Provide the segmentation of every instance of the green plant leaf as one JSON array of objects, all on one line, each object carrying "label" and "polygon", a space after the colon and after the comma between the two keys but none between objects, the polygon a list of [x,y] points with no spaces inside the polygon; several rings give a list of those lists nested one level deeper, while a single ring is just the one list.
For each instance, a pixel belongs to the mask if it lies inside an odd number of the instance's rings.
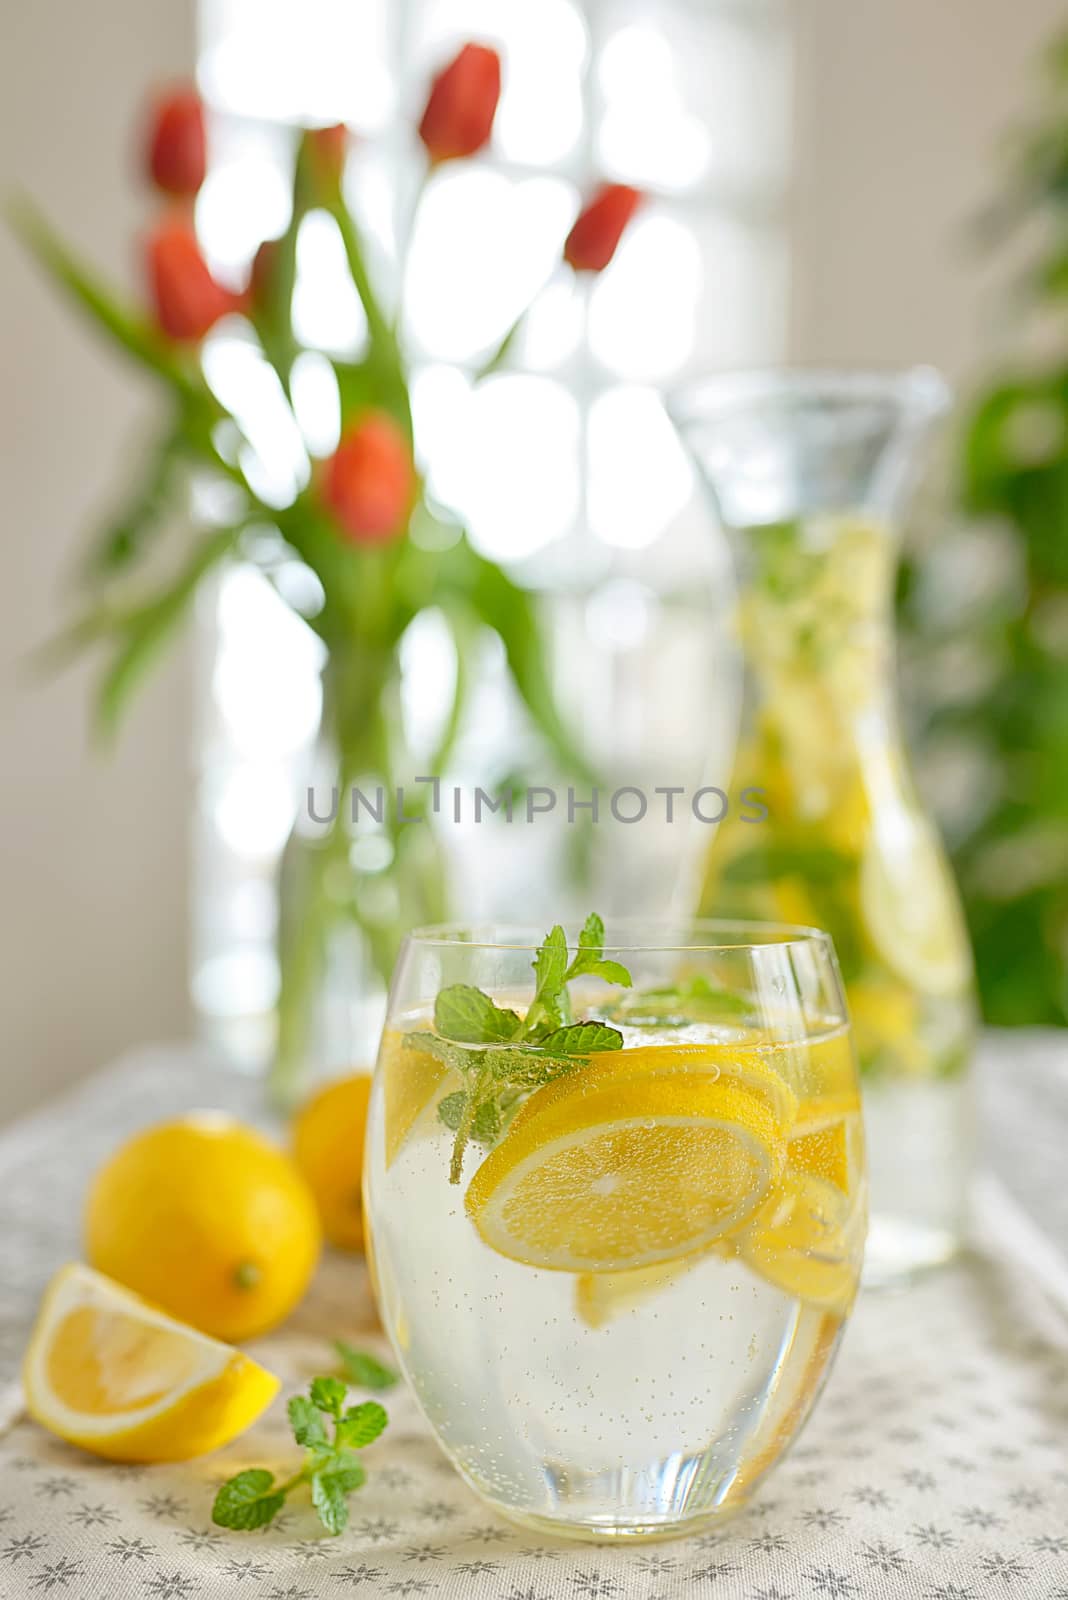
[{"label": "green plant leaf", "polygon": [[248,1531],[257,1529],[269,1523],[281,1508],[285,1500],[285,1492],[274,1490],[274,1475],[265,1469],[252,1468],[241,1472],[220,1487],[213,1502],[212,1519],[219,1526]]},{"label": "green plant leaf", "polygon": [[329,1439],[322,1412],[313,1400],[303,1395],[296,1395],[288,1401],[287,1412],[296,1442],[302,1446],[312,1448],[329,1446]]},{"label": "green plant leaf", "polygon": [[621,1049],[623,1045],[623,1035],[618,1029],[597,1021],[574,1023],[553,1031],[539,1040],[539,1050],[548,1055],[585,1058],[591,1054]]},{"label": "green plant leaf", "polygon": [[348,1382],[362,1388],[381,1391],[393,1387],[398,1381],[399,1376],[397,1372],[380,1361],[372,1353],[360,1350],[342,1340],[334,1340],[334,1347],[342,1364]]},{"label": "green plant leaf", "polygon": [[[350,1473],[316,1472],[311,1479],[311,1491],[312,1501],[322,1523],[329,1533],[336,1535],[343,1531],[349,1520],[349,1509],[346,1496],[348,1491],[345,1485]],[[359,1483],[353,1483],[351,1487],[357,1487]]]},{"label": "green plant leaf", "polygon": [[435,1030],[446,1039],[460,1043],[471,1044],[502,1042],[513,1039],[519,1031],[520,1019],[515,1012],[497,1007],[489,997],[470,985],[454,984],[439,991],[435,1001],[434,1022]]},{"label": "green plant leaf", "polygon": [[[488,1145],[494,1142],[500,1131],[501,1119],[495,1100],[490,1097],[477,1103],[468,1135],[479,1143]],[[468,1105],[468,1093],[462,1090],[444,1097],[438,1106],[438,1116],[443,1125],[453,1132],[457,1132],[464,1123]]]},{"label": "green plant leaf", "polygon": [[180,623],[201,580],[208,571],[234,548],[240,529],[231,528],[215,532],[203,540],[186,566],[172,585],[153,601],[123,615],[118,646],[97,691],[96,724],[97,733],[107,738],[113,734],[130,695]]},{"label": "green plant leaf", "polygon": [[52,277],[89,315],[90,319],[133,359],[162,378],[174,389],[203,405],[208,394],[197,370],[185,365],[175,347],[142,318],[129,312],[94,273],[80,262],[30,200],[20,197],[9,206],[9,218],[14,230]]},{"label": "green plant leaf", "polygon": [[722,869],[722,882],[733,884],[761,883],[789,876],[798,876],[817,884],[835,884],[848,875],[854,869],[849,858],[830,847],[784,842],[754,848],[732,858]]},{"label": "green plant leaf", "polygon": [[347,1388],[344,1382],[331,1376],[321,1376],[315,1378],[310,1385],[309,1392],[311,1403],[321,1411],[336,1418],[340,1418],[347,1395]]},{"label": "green plant leaf", "polygon": [[596,782],[593,771],[575,743],[562,718],[551,685],[544,643],[533,596],[513,582],[501,568],[477,554],[465,536],[440,554],[442,584],[465,598],[475,614],[500,637],[515,685],[533,721],[566,774],[590,783]]},{"label": "green plant leaf", "polygon": [[336,1433],[337,1445],[352,1449],[362,1449],[377,1439],[388,1424],[388,1416],[384,1408],[376,1401],[365,1401],[348,1408],[338,1422]]},{"label": "green plant leaf", "polygon": [[151,544],[173,503],[179,472],[189,459],[190,443],[187,434],[184,411],[180,411],[146,454],[132,492],[118,512],[97,535],[91,545],[81,573],[91,584],[109,579],[128,568]]},{"label": "green plant leaf", "polygon": [[467,1091],[459,1090],[444,1097],[438,1104],[438,1116],[443,1125],[451,1131],[456,1132],[462,1124],[466,1111],[468,1099]]},{"label": "green plant leaf", "polygon": [[[384,313],[368,269],[362,236],[355,220],[339,192],[329,209],[340,233],[351,278],[365,311],[371,345],[371,359],[387,395],[391,396],[394,405],[403,401],[403,415],[400,419],[410,433],[411,422],[403,360],[395,333]],[[376,398],[381,404],[382,388],[378,388]]]},{"label": "green plant leaf", "polygon": [[628,969],[619,962],[603,957],[603,950],[605,933],[603,920],[594,912],[588,918],[579,936],[578,949],[567,971],[565,981],[584,975],[598,976],[606,981],[628,987],[632,980]]},{"label": "green plant leaf", "polygon": [[555,1023],[562,1021],[564,1016],[563,992],[568,966],[568,950],[563,927],[555,924],[538,950],[533,965],[535,976],[535,993],[527,1018],[528,1030],[531,1016],[543,1015]]}]

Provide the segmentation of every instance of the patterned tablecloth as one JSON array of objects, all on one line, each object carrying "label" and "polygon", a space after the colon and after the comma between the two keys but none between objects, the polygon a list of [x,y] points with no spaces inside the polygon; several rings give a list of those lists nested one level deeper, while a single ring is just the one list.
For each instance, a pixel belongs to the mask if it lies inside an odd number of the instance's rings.
[{"label": "patterned tablecloth", "polygon": [[[991,1139],[976,1226],[980,1253],[904,1292],[863,1295],[823,1400],[799,1444],[746,1509],[720,1533],[627,1550],[553,1543],[515,1529],[482,1506],[441,1455],[407,1394],[389,1392],[390,1428],[368,1454],[369,1482],[353,1501],[352,1525],[338,1539],[325,1538],[307,1506],[293,1506],[265,1532],[241,1535],[211,1526],[214,1486],[243,1465],[286,1466],[292,1459],[282,1402],[232,1448],[197,1464],[143,1468],[100,1463],[43,1434],[21,1416],[12,1379],[41,1287],[58,1263],[77,1254],[78,1217],[87,1176],[123,1132],[180,1108],[213,1103],[256,1116],[257,1088],[189,1049],[144,1052],[0,1136],[0,1282],[0,1404],[0,1600],[316,1600],[320,1597],[432,1596],[432,1600],[800,1600],[804,1597],[940,1600],[1068,1600],[1068,1106],[1068,1049],[1047,1034],[990,1040],[983,1057],[983,1099]],[[294,1391],[329,1362],[329,1337],[344,1336],[381,1351],[362,1269],[348,1259],[327,1261],[312,1295],[283,1332],[255,1348]]]}]

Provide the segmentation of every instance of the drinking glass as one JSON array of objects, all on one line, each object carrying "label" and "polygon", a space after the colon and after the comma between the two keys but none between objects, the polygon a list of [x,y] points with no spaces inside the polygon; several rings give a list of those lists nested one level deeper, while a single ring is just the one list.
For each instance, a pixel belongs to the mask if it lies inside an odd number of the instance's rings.
[{"label": "drinking glass", "polygon": [[[607,1540],[678,1536],[727,1515],[745,1501],[798,1434],[819,1392],[856,1293],[866,1225],[866,1171],[855,1062],[833,944],[819,929],[704,922],[674,928],[610,924],[603,957],[626,968],[629,986],[592,975],[571,982],[567,1016],[601,1022],[584,1056],[554,1060],[554,1044],[456,1043],[463,1026],[443,1023],[443,1002],[480,991],[524,1028],[537,1009],[534,966],[541,941],[534,928],[449,926],[419,930],[405,942],[394,978],[372,1093],[365,1172],[373,1274],[383,1323],[430,1427],[466,1482],[507,1518],[553,1534]],[[578,929],[564,928],[570,957],[579,949]]]}]

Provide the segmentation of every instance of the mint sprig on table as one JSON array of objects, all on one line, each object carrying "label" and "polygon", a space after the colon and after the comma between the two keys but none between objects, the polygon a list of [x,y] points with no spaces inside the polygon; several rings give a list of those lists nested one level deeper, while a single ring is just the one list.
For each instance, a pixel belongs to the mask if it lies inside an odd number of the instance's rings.
[{"label": "mint sprig on table", "polygon": [[333,1341],[333,1347],[338,1356],[340,1365],[347,1381],[356,1386],[375,1391],[385,1390],[394,1386],[398,1381],[398,1373],[369,1352],[362,1351],[341,1339]]},{"label": "mint sprig on table", "polygon": [[455,1135],[450,1165],[450,1183],[459,1184],[467,1143],[493,1144],[521,1097],[586,1063],[590,1055],[622,1048],[622,1032],[602,1021],[574,1019],[567,985],[576,978],[590,975],[621,986],[631,985],[631,974],[622,964],[604,956],[604,921],[592,913],[583,926],[575,953],[571,957],[562,926],[555,925],[539,947],[534,962],[535,994],[524,1015],[497,1005],[489,995],[471,985],[455,984],[440,990],[435,1000],[433,1030],[407,1033],[405,1045],[432,1054],[463,1077],[464,1087],[444,1097],[437,1108],[441,1120]]},{"label": "mint sprig on table", "polygon": [[349,1518],[348,1495],[362,1485],[367,1474],[356,1453],[374,1441],[388,1424],[387,1412],[376,1400],[346,1406],[348,1388],[340,1379],[319,1376],[311,1382],[308,1396],[297,1395],[288,1402],[288,1414],[296,1443],[304,1448],[305,1458],[299,1471],[280,1484],[266,1468],[245,1469],[219,1487],[212,1510],[212,1522],[227,1528],[249,1531],[267,1526],[280,1511],[291,1491],[308,1483],[312,1500],[323,1526],[332,1534],[341,1533]]}]

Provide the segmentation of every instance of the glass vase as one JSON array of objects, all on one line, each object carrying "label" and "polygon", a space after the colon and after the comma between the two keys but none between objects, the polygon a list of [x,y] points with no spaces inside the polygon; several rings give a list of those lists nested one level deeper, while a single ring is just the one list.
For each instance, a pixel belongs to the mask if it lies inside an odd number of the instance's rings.
[{"label": "glass vase", "polygon": [[773,918],[823,927],[834,939],[846,985],[860,1066],[870,1153],[872,1218],[866,1272],[871,1281],[891,1281],[950,1257],[961,1243],[972,1142],[969,1066],[976,1023],[971,956],[957,893],[936,831],[917,800],[896,710],[893,605],[900,519],[914,479],[919,450],[949,396],[937,373],[919,369],[899,374],[767,373],[712,378],[675,395],[670,409],[707,485],[734,555],[736,635],[741,664],[737,735],[730,793],[754,803],[729,807],[708,848],[692,897],[702,916]]},{"label": "glass vase", "polygon": [[277,940],[279,975],[275,1043],[268,1083],[273,1101],[286,1108],[302,1098],[319,1079],[371,1067],[385,1012],[386,986],[401,942],[410,927],[446,913],[446,885],[441,848],[427,812],[426,789],[409,785],[400,804],[391,776],[408,768],[396,671],[388,658],[376,662],[356,647],[350,652],[334,652],[324,664],[321,731],[299,796],[296,819],[279,863]]}]

